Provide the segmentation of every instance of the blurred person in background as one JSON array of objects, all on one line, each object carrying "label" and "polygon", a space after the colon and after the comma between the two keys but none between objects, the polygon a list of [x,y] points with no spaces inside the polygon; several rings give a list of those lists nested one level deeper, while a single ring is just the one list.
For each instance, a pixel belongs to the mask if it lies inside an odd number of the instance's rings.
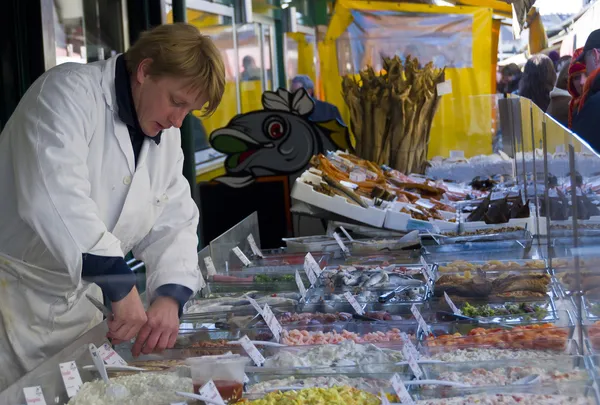
[{"label": "blurred person in background", "polygon": [[565,66],[569,66],[572,60],[572,57],[568,55],[564,55],[566,56],[563,56],[557,61],[555,65],[557,74],[559,74],[564,67]]},{"label": "blurred person in background", "polygon": [[255,59],[251,55],[246,55],[242,60],[242,64],[243,70],[241,73],[241,81],[256,81],[261,80],[261,70],[257,67]]},{"label": "blurred person in background", "polygon": [[592,32],[588,38],[581,54],[576,61],[585,63],[587,78],[582,91],[582,95],[577,109],[573,114],[573,121],[572,130],[583,139],[596,151],[600,151],[600,137],[598,133],[600,126],[600,82],[599,78],[600,64],[600,29]]},{"label": "blurred person in background", "polygon": [[308,75],[297,75],[292,79],[291,88],[291,93],[301,88],[304,88],[315,103],[313,111],[309,118],[315,122],[325,122],[334,120],[338,120],[343,125],[343,121],[341,115],[338,109],[335,105],[323,101],[317,100],[314,96],[314,84]]},{"label": "blurred person in background", "polygon": [[501,77],[500,82],[498,86],[498,92],[504,94],[509,94],[517,92],[519,84],[522,74],[521,69],[514,63],[504,66],[501,70]]},{"label": "blurred person in background", "polygon": [[587,77],[585,63],[578,61],[583,52],[583,48],[579,48],[574,52],[568,73],[568,83],[567,88],[572,98],[569,105],[568,127],[572,129],[573,117],[577,112],[580,100]]},{"label": "blurred person in background", "polygon": [[531,57],[525,65],[519,86],[519,95],[529,99],[535,103],[542,111],[546,111],[550,103],[550,93],[553,89],[556,82],[557,77],[554,65],[552,61],[549,57],[542,54],[538,54]]},{"label": "blurred person in background", "polygon": [[554,65],[556,71],[556,69],[557,65],[560,59],[560,54],[555,50],[548,53],[548,56],[551,60]]},{"label": "blurred person in background", "polygon": [[568,127],[569,117],[569,105],[571,100],[571,96],[567,89],[568,85],[569,64],[564,64],[559,74],[554,88],[550,94],[550,98],[551,100],[546,113],[551,116],[565,127]]}]

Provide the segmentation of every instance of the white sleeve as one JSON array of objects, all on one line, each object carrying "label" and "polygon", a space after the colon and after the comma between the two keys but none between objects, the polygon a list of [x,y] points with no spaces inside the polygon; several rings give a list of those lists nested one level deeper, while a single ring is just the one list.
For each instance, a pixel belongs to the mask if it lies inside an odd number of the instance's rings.
[{"label": "white sleeve", "polygon": [[88,90],[93,83],[82,74],[71,71],[50,72],[31,87],[17,108],[11,130],[13,134],[9,145],[12,150],[19,215],[38,235],[55,258],[69,273],[73,282],[77,285],[81,278],[82,254],[87,253],[104,256],[123,256],[119,240],[109,232],[100,218],[97,205],[90,197],[91,188],[86,160],[89,152],[88,137],[92,137],[98,105]]},{"label": "white sleeve", "polygon": [[167,284],[177,284],[188,288],[196,293],[198,289],[199,273],[197,249],[198,245],[197,229],[199,220],[199,214],[197,206],[191,196],[189,184],[182,172],[184,159],[183,153],[179,147],[179,155],[174,170],[172,180],[166,192],[168,200],[164,209],[160,214],[151,230],[142,241],[133,248],[134,256],[145,263],[147,275],[147,292],[150,303],[153,299],[156,289]]}]

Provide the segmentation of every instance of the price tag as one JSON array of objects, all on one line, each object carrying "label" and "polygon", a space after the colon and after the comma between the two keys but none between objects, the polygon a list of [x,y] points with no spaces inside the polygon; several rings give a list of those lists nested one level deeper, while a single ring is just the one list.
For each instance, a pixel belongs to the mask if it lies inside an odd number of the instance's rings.
[{"label": "price tag", "polygon": [[444,297],[447,303],[453,312],[453,313],[457,315],[461,315],[462,313],[456,306],[446,292],[444,292]]},{"label": "price tag", "polygon": [[104,363],[108,365],[127,366],[127,362],[118,354],[116,352],[108,343],[105,343],[97,349],[98,353],[104,362]]},{"label": "price tag", "polygon": [[262,315],[267,325],[273,334],[276,342],[279,342],[282,329],[281,325],[268,305],[269,304],[265,304]]},{"label": "price tag", "polygon": [[350,253],[348,248],[345,245],[341,238],[337,232],[334,232],[333,234],[334,238],[340,247],[343,253],[347,255]]},{"label": "price tag", "polygon": [[435,204],[431,203],[429,200],[425,199],[420,199],[416,201],[415,204],[425,208],[427,209],[431,209],[435,207]]},{"label": "price tag", "polygon": [[62,378],[69,398],[73,397],[77,394],[83,383],[75,361],[68,362],[59,364],[60,369]]},{"label": "price tag", "polygon": [[392,386],[396,394],[400,400],[401,404],[411,405],[415,404],[412,398],[408,392],[399,375],[395,373],[391,380]]},{"label": "price tag", "polygon": [[506,192],[502,191],[495,191],[497,192],[492,192],[491,199],[491,201],[494,201],[504,199],[506,196]]},{"label": "price tag", "polygon": [[251,262],[247,257],[241,250],[239,247],[236,247],[232,249],[235,254],[246,267],[250,266],[251,264]]},{"label": "price tag", "polygon": [[209,380],[204,386],[199,389],[198,394],[211,400],[215,403],[221,405],[225,405],[225,404],[213,381]]},{"label": "price tag", "polygon": [[421,328],[427,335],[431,334],[431,330],[429,326],[425,321],[415,303],[411,307],[411,311],[418,323]]},{"label": "price tag", "polygon": [[419,353],[407,334],[405,332],[401,332],[400,335],[401,339],[403,342],[405,347],[407,347],[412,354],[414,358],[419,359],[420,357],[420,353]]},{"label": "price tag", "polygon": [[257,366],[259,367],[263,365],[265,361],[265,359],[255,346],[250,340],[247,335],[246,335],[239,340],[242,346],[247,353]]},{"label": "price tag", "polygon": [[[452,84],[451,80],[447,80],[445,81],[437,84],[436,87],[438,95],[439,96],[452,93]],[[463,151],[463,155],[464,157],[464,153]]]},{"label": "price tag", "polygon": [[404,345],[402,349],[403,356],[404,356],[408,363],[411,370],[416,378],[419,379],[421,378],[423,374],[417,362],[417,360],[407,345]]},{"label": "price tag", "polygon": [[356,170],[356,169],[352,171],[351,171],[349,175],[349,177],[350,181],[358,183],[363,182],[367,179],[367,174],[361,170]]},{"label": "price tag", "polygon": [[356,312],[357,314],[362,315],[365,313],[362,307],[358,302],[351,292],[346,292],[345,291],[344,296]]},{"label": "price tag", "polygon": [[450,153],[450,158],[453,159],[464,159],[464,151],[462,150],[451,150]]},{"label": "price tag", "polygon": [[259,304],[258,304],[256,300],[255,300],[251,297],[247,295],[244,295],[244,296],[256,310],[258,314],[263,315],[263,311]]},{"label": "price tag", "polygon": [[423,256],[420,257],[420,262],[423,267],[426,271],[430,279],[433,280],[435,279],[435,275],[432,268],[427,263]]},{"label": "price tag", "polygon": [[46,405],[46,402],[44,398],[42,390],[40,386],[33,387],[27,387],[23,389],[24,394],[27,405]]},{"label": "price tag", "polygon": [[198,279],[198,288],[199,290],[203,289],[206,285],[206,283],[200,268],[198,265],[197,269],[199,278]]},{"label": "price tag", "polygon": [[264,258],[264,257],[261,251],[258,247],[254,238],[252,234],[249,234],[247,238],[247,240],[250,245],[252,251],[254,255],[260,257],[260,258]]},{"label": "price tag", "polygon": [[204,262],[207,270],[207,275],[209,276],[213,276],[217,274],[217,272],[212,259],[210,256],[208,256],[204,258]]},{"label": "price tag", "polygon": [[434,289],[433,288],[433,283],[429,276],[428,268],[426,267],[422,267],[421,270],[421,272],[430,290]]},{"label": "price tag", "polygon": [[246,384],[250,382],[250,380],[248,376],[244,373],[243,383]]},{"label": "price tag", "polygon": [[[308,266],[316,278],[320,276],[322,271],[319,265],[314,258],[311,253],[308,253],[305,257],[305,270],[307,266]],[[312,281],[311,279],[311,284],[315,284]]]},{"label": "price tag", "polygon": [[386,393],[382,390],[380,390],[381,404],[382,405],[390,405],[390,402],[388,398],[387,397]]},{"label": "price tag", "polygon": [[307,291],[299,272],[296,269],[295,274],[295,280],[298,287],[299,291],[301,295],[301,299],[304,299],[306,295]]}]

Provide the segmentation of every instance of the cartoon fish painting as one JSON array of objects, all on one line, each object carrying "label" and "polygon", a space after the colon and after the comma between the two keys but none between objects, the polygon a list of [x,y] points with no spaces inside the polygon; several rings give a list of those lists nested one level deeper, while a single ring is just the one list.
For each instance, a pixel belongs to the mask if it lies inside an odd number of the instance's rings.
[{"label": "cartoon fish painting", "polygon": [[301,88],[293,93],[281,88],[274,92],[268,91],[263,93],[262,102],[264,109],[247,113],[234,117],[227,126],[216,130],[210,135],[210,143],[214,149],[227,155],[225,162],[226,175],[214,179],[235,188],[244,187],[254,182],[257,177],[265,176],[298,174],[306,168],[313,155],[339,149],[353,151],[353,143],[347,127],[337,120],[320,123],[312,122],[309,117],[314,108],[314,102],[305,89]]}]

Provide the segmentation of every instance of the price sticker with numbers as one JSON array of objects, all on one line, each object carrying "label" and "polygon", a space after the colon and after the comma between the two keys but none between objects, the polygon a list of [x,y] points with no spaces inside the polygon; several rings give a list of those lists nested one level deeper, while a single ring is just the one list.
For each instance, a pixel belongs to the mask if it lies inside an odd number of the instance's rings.
[{"label": "price sticker with numbers", "polygon": [[401,332],[400,335],[401,339],[403,342],[405,347],[409,348],[408,349],[416,359],[419,359],[420,355],[418,351],[412,342],[409,337],[405,332]]},{"label": "price sticker with numbers", "polygon": [[246,255],[242,252],[240,248],[236,246],[236,247],[232,249],[234,253],[240,260],[243,264],[243,265],[247,267],[251,265],[251,262]]},{"label": "price sticker with numbers", "polygon": [[462,313],[456,306],[446,292],[444,292],[444,297],[446,302],[451,309],[454,314],[457,315],[461,315]]},{"label": "price sticker with numbers", "polygon": [[[308,253],[305,257],[304,266],[305,271],[312,285],[314,285],[317,281],[317,280],[321,273],[321,269],[320,267],[312,255],[312,254]],[[309,274],[312,273],[312,276]]]},{"label": "price sticker with numbers", "polygon": [[209,380],[204,386],[200,388],[198,394],[210,400],[215,404],[222,405],[226,405],[222,398],[213,381],[214,380]]},{"label": "price sticker with numbers", "polygon": [[109,343],[105,343],[97,349],[98,353],[104,362],[104,363],[108,365],[123,366],[127,366],[127,362],[113,349]]},{"label": "price sticker with numbers", "polygon": [[341,249],[344,255],[349,255],[350,253],[349,249],[347,247],[342,240],[340,236],[337,232],[334,232],[333,234],[334,238]]},{"label": "price sticker with numbers", "polygon": [[295,272],[295,280],[299,290],[301,296],[301,300],[305,298],[307,291],[303,281],[297,269]]},{"label": "price sticker with numbers", "polygon": [[411,311],[413,315],[417,321],[422,330],[424,331],[426,335],[430,335],[432,333],[430,328],[428,324],[425,321],[422,315],[416,305],[417,304],[413,304],[411,307]]},{"label": "price sticker with numbers", "polygon": [[348,291],[344,293],[344,296],[353,308],[357,314],[362,315],[366,314],[365,313],[364,309],[362,307],[358,302],[351,292]]},{"label": "price sticker with numbers", "polygon": [[417,379],[421,379],[423,373],[419,366],[417,362],[417,360],[412,352],[406,344],[405,344],[402,349],[402,353],[408,363],[410,368],[414,375]]},{"label": "price sticker with numbers", "polygon": [[240,343],[246,352],[257,366],[259,367],[263,365],[265,361],[265,359],[252,342],[246,334],[245,336],[240,339]]},{"label": "price sticker with numbers", "polygon": [[416,404],[410,395],[407,390],[399,375],[397,373],[392,377],[391,382],[392,386],[396,394],[400,400],[401,404],[410,405]]},{"label": "price sticker with numbers", "polygon": [[432,268],[426,261],[423,256],[421,256],[420,261],[422,266],[426,271],[430,279],[433,280],[435,279],[435,275]]},{"label": "price sticker with numbers", "polygon": [[279,342],[280,340],[281,333],[283,329],[282,329],[281,325],[268,305],[269,304],[265,304],[262,315],[265,322],[273,334],[276,342]]},{"label": "price sticker with numbers", "polygon": [[207,270],[207,275],[209,276],[213,276],[217,274],[217,272],[215,266],[211,257],[209,256],[208,256],[204,258],[204,262]]},{"label": "price sticker with numbers", "polygon": [[259,249],[257,244],[252,234],[249,234],[247,238],[247,240],[249,244],[254,255],[261,258],[264,258],[264,255],[263,255],[261,250]]},{"label": "price sticker with numbers", "polygon": [[62,378],[69,398],[74,397],[78,392],[83,384],[82,380],[80,375],[76,364],[73,360],[69,362],[59,364],[60,369]]},{"label": "price sticker with numbers", "polygon": [[27,405],[47,405],[44,397],[43,392],[40,386],[35,386],[33,387],[27,387],[23,389],[23,391]]}]

